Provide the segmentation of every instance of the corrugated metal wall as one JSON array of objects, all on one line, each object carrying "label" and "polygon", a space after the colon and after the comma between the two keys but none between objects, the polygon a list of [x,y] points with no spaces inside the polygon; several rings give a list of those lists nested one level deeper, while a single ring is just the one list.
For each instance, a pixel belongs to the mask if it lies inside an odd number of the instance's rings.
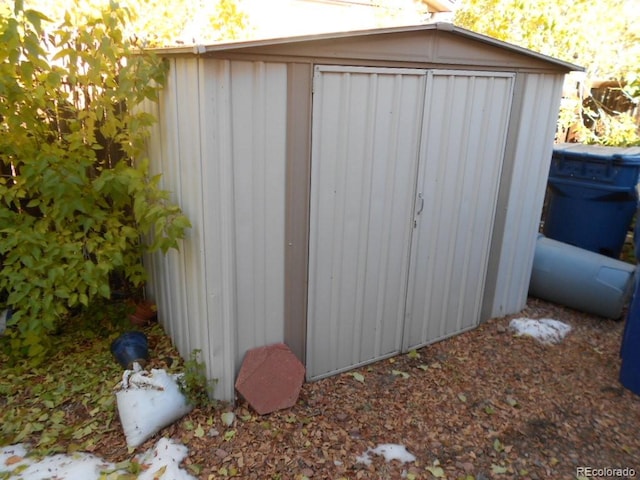
[{"label": "corrugated metal wall", "polygon": [[504,230],[499,238],[499,244],[494,244],[494,248],[500,253],[499,265],[495,285],[495,296],[489,316],[496,317],[520,311],[526,304],[535,246],[552,152],[563,79],[561,75],[528,73],[519,77],[518,100],[521,104],[518,117],[512,119],[511,129],[516,133],[510,140],[513,158],[512,167],[503,183],[509,185],[508,198],[500,200],[500,209],[504,209]]},{"label": "corrugated metal wall", "polygon": [[284,298],[285,196],[287,77],[286,65],[260,62],[231,62],[232,148],[233,153],[237,290],[237,340],[236,365],[239,365],[248,349],[284,340]]},{"label": "corrugated metal wall", "polygon": [[148,292],[158,303],[160,320],[183,356],[188,357],[192,350],[201,349],[211,377],[219,379],[216,397],[233,399],[235,374],[246,349],[283,340],[284,280],[284,223],[287,72],[285,64],[204,59],[178,59],[171,60],[170,79],[156,114],[160,119],[148,147],[155,173],[163,173],[163,187],[169,190],[192,221],[193,227],[178,252],[171,252],[166,256],[156,254],[146,259],[152,274],[148,284]]}]

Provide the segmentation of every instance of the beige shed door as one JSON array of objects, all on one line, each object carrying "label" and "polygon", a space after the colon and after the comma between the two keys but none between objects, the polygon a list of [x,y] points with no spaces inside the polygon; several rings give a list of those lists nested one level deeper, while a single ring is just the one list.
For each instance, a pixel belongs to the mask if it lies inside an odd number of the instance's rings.
[{"label": "beige shed door", "polygon": [[412,238],[412,249],[403,350],[424,345],[476,326],[479,321],[485,287],[485,279],[505,146],[514,79],[512,74],[450,71],[432,71],[427,89],[419,171],[416,194],[419,204],[415,211],[416,226]]},{"label": "beige shed door", "polygon": [[316,66],[314,82],[311,185],[309,283],[306,362],[308,379],[318,378],[401,351],[412,225],[412,214],[427,71],[419,70]]},{"label": "beige shed door", "polygon": [[[482,288],[502,156],[506,126],[505,106],[511,96],[511,77],[496,81],[481,74],[440,72],[412,69],[317,66],[314,78],[311,185],[309,283],[306,362],[308,379],[316,379],[399,353],[405,349],[432,341],[477,323],[480,307],[477,295]],[[462,324],[457,310],[431,306],[436,294],[449,297],[437,299],[437,305],[456,303],[456,296],[468,289],[468,274],[477,275],[473,301],[464,302]],[[461,242],[457,238],[465,228],[482,229],[478,245],[466,235]],[[434,313],[456,314],[442,325],[432,326]],[[470,263],[467,267],[455,258],[458,249]],[[447,260],[439,260],[436,250],[442,248]],[[444,289],[435,285],[434,279],[447,281]],[[465,173],[467,163],[479,164]],[[471,131],[473,121],[479,133]],[[446,216],[463,215],[460,219]],[[490,120],[496,112],[498,120]]]}]

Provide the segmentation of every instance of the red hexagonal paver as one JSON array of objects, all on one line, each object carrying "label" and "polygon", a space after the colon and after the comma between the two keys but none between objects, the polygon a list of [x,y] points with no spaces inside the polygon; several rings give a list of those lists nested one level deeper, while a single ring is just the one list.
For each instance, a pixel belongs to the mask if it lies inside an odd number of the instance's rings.
[{"label": "red hexagonal paver", "polygon": [[284,343],[278,343],[249,350],[246,354],[236,381],[235,387],[238,392],[258,414],[263,415],[274,411],[292,407],[296,403],[305,375],[305,367]]}]

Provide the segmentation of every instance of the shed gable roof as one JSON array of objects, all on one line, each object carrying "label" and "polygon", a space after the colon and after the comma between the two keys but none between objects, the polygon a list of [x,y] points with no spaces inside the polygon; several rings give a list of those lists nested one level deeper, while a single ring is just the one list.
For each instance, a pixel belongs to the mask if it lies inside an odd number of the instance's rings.
[{"label": "shed gable roof", "polygon": [[282,38],[275,39],[158,49],[155,51],[162,55],[195,55],[217,57],[235,55],[312,58],[319,59],[378,61],[451,65],[462,65],[483,67],[496,66],[514,68],[543,69],[558,71],[563,73],[583,69],[582,67],[446,23],[434,23],[422,25]]}]

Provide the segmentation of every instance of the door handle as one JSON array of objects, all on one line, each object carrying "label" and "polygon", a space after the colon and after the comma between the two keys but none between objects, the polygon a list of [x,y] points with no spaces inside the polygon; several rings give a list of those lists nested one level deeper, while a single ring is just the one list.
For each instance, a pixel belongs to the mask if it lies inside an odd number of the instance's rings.
[{"label": "door handle", "polygon": [[417,213],[416,211],[416,216],[420,215],[423,210],[424,206],[424,198],[422,192],[420,192],[418,193],[419,205]]}]

